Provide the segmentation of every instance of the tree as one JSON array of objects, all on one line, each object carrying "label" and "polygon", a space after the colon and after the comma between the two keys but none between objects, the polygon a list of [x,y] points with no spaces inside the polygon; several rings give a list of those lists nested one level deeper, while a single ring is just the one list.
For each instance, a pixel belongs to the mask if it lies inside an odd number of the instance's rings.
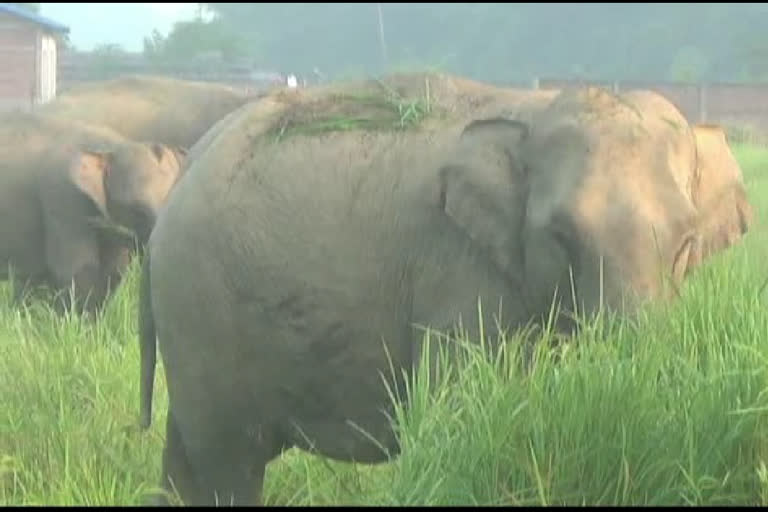
[{"label": "tree", "polygon": [[158,60],[162,58],[163,48],[165,41],[165,37],[155,28],[150,35],[143,38],[143,52],[144,56],[151,60]]},{"label": "tree", "polygon": [[670,67],[670,77],[672,80],[686,82],[694,82],[702,80],[707,74],[709,70],[709,62],[706,56],[697,47],[691,46],[683,46],[676,54]]},{"label": "tree", "polygon": [[176,63],[188,61],[202,55],[218,55],[222,61],[231,61],[246,54],[247,45],[243,43],[243,38],[227,29],[222,23],[216,20],[210,21],[204,21],[201,12],[195,20],[176,22],[166,38],[156,30],[149,36],[144,38],[144,53],[147,58],[155,62]]},{"label": "tree", "polygon": [[760,41],[756,41],[745,49],[740,56],[742,63],[742,75],[749,80],[758,81],[764,81],[768,80],[768,43]]},{"label": "tree", "polygon": [[386,26],[387,65],[382,62],[377,7],[375,3],[317,4],[211,3],[203,4],[224,30],[241,37],[243,53],[255,57],[257,47],[260,64],[282,71],[309,72],[316,66],[333,78],[354,69],[361,74],[378,74],[416,64],[445,67],[445,71],[496,82],[529,81],[532,76],[613,80],[663,80],[671,78],[686,80],[732,80],[747,71],[753,77],[766,76],[768,40],[763,34],[768,21],[767,3],[717,4],[667,3],[653,4],[456,3],[452,4],[382,3],[381,7]]},{"label": "tree", "polygon": [[95,75],[100,79],[108,78],[121,71],[123,67],[124,59],[127,53],[123,47],[118,44],[107,43],[96,46],[91,53],[91,59],[88,67],[90,72]]}]

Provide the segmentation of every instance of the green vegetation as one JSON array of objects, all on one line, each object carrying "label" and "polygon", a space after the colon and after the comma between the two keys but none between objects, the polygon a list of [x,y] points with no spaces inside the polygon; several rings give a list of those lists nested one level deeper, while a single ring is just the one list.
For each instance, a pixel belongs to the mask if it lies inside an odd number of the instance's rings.
[{"label": "green vegetation", "polygon": [[[179,21],[174,24],[173,37],[165,37],[155,29],[150,36],[144,38],[144,48],[143,52],[154,64],[172,64],[195,58],[205,57],[207,53],[213,53],[209,57],[215,57],[225,60],[235,59],[245,56],[248,45],[236,34],[231,32],[218,21],[206,22],[199,18],[187,21]],[[214,64],[218,61],[209,59],[207,65]]]},{"label": "green vegetation", "polygon": [[391,131],[404,130],[418,126],[423,119],[437,110],[430,101],[428,81],[422,98],[406,99],[380,81],[375,81],[384,91],[376,93],[347,93],[331,94],[326,97],[305,103],[300,103],[290,110],[267,133],[281,141],[292,135],[314,135],[323,133],[354,130],[377,131]]},{"label": "green vegetation", "polygon": [[[681,301],[651,307],[632,322],[600,319],[587,326],[579,338],[552,351],[542,344],[527,375],[519,370],[515,340],[494,360],[469,349],[463,363],[441,374],[428,395],[426,372],[421,370],[412,389],[412,407],[397,417],[404,453],[391,464],[373,466],[342,464],[292,450],[268,467],[265,495],[268,504],[570,504],[767,505],[768,499],[768,317],[763,286],[768,274],[768,232],[761,221],[768,213],[768,149],[742,145],[738,151],[758,220],[743,244],[715,257],[683,286]],[[154,422],[149,432],[137,432],[139,372],[135,320],[137,273],[135,267],[99,322],[88,322],[74,316],[57,318],[39,304],[24,313],[11,309],[7,286],[0,295],[0,501],[4,505],[137,505],[158,480],[167,401],[161,366],[157,380]]]}]

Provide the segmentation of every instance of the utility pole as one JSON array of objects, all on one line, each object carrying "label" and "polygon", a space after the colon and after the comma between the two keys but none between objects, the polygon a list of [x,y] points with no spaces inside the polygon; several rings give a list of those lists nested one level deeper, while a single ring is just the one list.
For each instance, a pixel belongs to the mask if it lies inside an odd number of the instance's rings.
[{"label": "utility pole", "polygon": [[379,36],[384,67],[387,68],[387,53],[385,40],[384,29],[383,17],[382,12],[381,3],[377,3],[378,18],[379,30]]}]

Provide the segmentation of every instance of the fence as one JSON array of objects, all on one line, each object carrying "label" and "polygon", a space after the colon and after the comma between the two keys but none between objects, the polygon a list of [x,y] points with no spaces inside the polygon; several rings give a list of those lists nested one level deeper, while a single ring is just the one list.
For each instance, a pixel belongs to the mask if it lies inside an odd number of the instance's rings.
[{"label": "fence", "polygon": [[689,84],[674,82],[642,81],[586,81],[536,78],[528,86],[532,88],[549,89],[561,89],[591,85],[597,85],[618,92],[634,89],[646,89],[655,90],[676,104],[690,122],[712,122],[727,125],[750,127],[762,131],[768,131],[768,84],[710,83]]},{"label": "fence", "polygon": [[101,56],[90,53],[67,53],[60,55],[58,66],[58,92],[63,92],[80,83],[112,79],[124,75],[149,75],[166,76],[181,79],[222,83],[237,87],[252,88],[264,87],[282,80],[279,73],[256,71],[248,64],[224,64],[218,61],[196,60],[185,64],[169,65],[153,65],[145,60],[141,54],[128,53],[117,56]]},{"label": "fence", "polygon": [[[672,82],[608,81],[590,81],[536,78],[527,83],[508,83],[503,85],[525,88],[560,89],[590,85],[602,86],[617,92],[624,90],[643,88],[658,91],[677,105],[690,122],[711,122],[768,132],[768,84],[709,83],[705,84],[691,84]],[[227,65],[214,61],[204,61],[192,62],[184,66],[151,67],[140,54],[127,54],[108,59],[87,53],[64,53],[59,60],[59,92],[63,91],[78,83],[96,80],[103,80],[126,74],[155,74],[185,79],[225,83],[233,86],[255,89],[272,84],[281,79],[278,73],[255,72],[250,64]]]}]

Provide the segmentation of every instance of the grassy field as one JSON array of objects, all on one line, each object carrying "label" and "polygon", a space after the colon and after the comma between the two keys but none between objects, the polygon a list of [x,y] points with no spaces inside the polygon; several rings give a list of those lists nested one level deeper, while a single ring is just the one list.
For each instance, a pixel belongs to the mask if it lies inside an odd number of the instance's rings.
[{"label": "grassy field", "polygon": [[[768,150],[743,146],[737,148],[757,215],[757,223],[743,244],[717,257],[684,285],[683,299],[670,306],[655,306],[633,322],[596,321],[552,363],[551,354],[541,350],[530,374],[522,375],[515,364],[514,339],[504,357],[492,360],[469,353],[461,372],[453,372],[451,386],[440,382],[428,397],[422,374],[416,379],[413,406],[399,418],[404,453],[391,464],[371,466],[336,463],[292,450],[268,467],[264,497],[267,504],[379,504],[402,505],[479,504],[768,505],[768,318],[762,286],[768,277],[768,234],[764,222],[768,208]],[[0,292],[0,505],[138,505],[158,483],[167,399],[161,369],[158,376],[153,426],[149,432],[137,431],[139,370],[135,320],[136,269],[98,323],[53,316],[40,305],[23,314],[11,308],[8,287]]]}]

